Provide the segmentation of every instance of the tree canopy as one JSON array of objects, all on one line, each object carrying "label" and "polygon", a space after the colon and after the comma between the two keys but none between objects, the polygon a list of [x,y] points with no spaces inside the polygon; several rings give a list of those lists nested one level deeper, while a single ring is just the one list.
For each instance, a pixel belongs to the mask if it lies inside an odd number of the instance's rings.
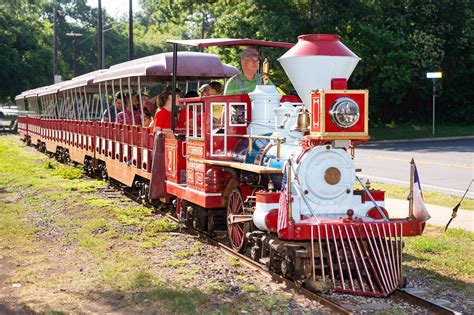
[{"label": "tree canopy", "polygon": [[[474,123],[472,79],[474,66],[474,18],[471,0],[245,0],[141,0],[142,11],[134,16],[135,58],[170,50],[165,39],[176,38],[183,39],[229,37],[295,42],[298,35],[312,33],[330,33],[340,35],[342,41],[362,59],[350,79],[350,88],[369,89],[372,123],[408,120],[423,122],[431,119],[431,81],[425,78],[426,72],[443,71],[443,79],[437,81],[437,117],[444,121]],[[52,83],[52,37],[53,1],[7,0],[0,4],[0,78],[2,82],[0,89],[0,100],[10,100],[23,90]],[[65,34],[72,31],[83,34],[76,42],[78,75],[97,69],[97,9],[89,7],[84,0],[58,0],[58,32],[60,73],[65,80],[72,77],[72,39]],[[126,20],[114,19],[104,12],[105,62],[107,66],[127,60],[128,26]],[[292,86],[275,60],[284,52],[275,49],[264,52],[272,59],[272,81],[289,91]],[[238,49],[223,50],[212,47],[213,52],[220,53],[225,61],[238,65]]]}]

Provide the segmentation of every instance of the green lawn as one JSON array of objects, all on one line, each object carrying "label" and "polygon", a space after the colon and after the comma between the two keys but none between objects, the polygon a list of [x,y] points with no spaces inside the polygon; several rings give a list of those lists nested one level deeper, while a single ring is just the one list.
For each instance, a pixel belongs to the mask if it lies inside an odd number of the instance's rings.
[{"label": "green lawn", "polygon": [[432,290],[448,290],[460,292],[467,297],[467,303],[474,298],[474,286],[472,285],[474,280],[474,257],[472,254],[474,239],[474,233],[453,227],[446,232],[444,232],[442,227],[436,227],[428,225],[422,236],[405,238],[404,259],[404,265],[409,277],[415,276],[422,277],[429,282]]},{"label": "green lawn", "polygon": [[384,140],[409,139],[443,137],[468,136],[474,136],[474,126],[472,125],[440,124],[435,126],[435,136],[432,135],[432,124],[402,123],[393,123],[385,124],[370,125],[369,129],[369,133],[371,136],[371,140]]},{"label": "green lawn", "polygon": [[[437,192],[433,192],[424,190],[423,195],[425,203],[453,208],[459,202],[461,198],[456,196],[452,196]],[[408,192],[408,188],[403,186],[382,184],[380,183],[372,183],[371,187],[375,189],[379,189],[385,191],[385,196],[389,198],[398,199],[406,199]],[[474,200],[465,198],[462,203],[460,208],[466,210],[474,210]]]}]

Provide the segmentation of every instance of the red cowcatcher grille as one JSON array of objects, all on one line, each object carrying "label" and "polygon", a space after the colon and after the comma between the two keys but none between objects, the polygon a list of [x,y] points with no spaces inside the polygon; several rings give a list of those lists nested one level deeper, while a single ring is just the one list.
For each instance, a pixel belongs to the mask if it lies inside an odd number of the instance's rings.
[{"label": "red cowcatcher grille", "polygon": [[[395,222],[372,222],[368,223],[322,224],[316,227],[315,232],[319,235],[312,235],[313,259],[313,281],[320,277],[325,281],[331,281],[333,291],[349,293],[384,297],[391,294],[399,287],[402,277],[402,224]],[[329,236],[321,241],[321,234]]]}]

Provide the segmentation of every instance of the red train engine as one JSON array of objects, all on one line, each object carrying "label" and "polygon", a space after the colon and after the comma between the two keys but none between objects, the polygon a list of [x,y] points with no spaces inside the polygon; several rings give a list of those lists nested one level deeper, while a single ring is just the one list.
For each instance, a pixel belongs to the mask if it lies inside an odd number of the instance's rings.
[{"label": "red train engine", "polygon": [[[202,100],[187,100],[188,111],[204,105],[204,112],[214,113],[203,128],[209,141],[200,142],[192,139],[192,130],[187,131],[187,158],[186,185],[181,188],[172,188],[179,201],[181,211],[185,210],[188,218],[200,218],[197,197],[188,195],[190,189],[208,186],[207,197],[215,193],[217,208],[226,205],[226,217],[229,239],[232,247],[286,276],[320,289],[330,288],[336,291],[381,296],[387,296],[402,284],[402,237],[420,235],[425,224],[412,216],[402,219],[389,219],[389,214],[384,208],[384,191],[369,190],[357,176],[353,160],[354,146],[368,140],[368,90],[347,90],[347,80],[360,59],[340,42],[337,35],[305,35],[299,37],[299,42],[279,59],[287,74],[303,101],[280,95],[274,86],[258,86],[254,92],[249,93],[250,103],[242,96],[231,96]],[[222,118],[216,126],[215,112]],[[353,188],[358,181],[363,189]],[[208,212],[209,206],[202,205],[203,211]]]}]

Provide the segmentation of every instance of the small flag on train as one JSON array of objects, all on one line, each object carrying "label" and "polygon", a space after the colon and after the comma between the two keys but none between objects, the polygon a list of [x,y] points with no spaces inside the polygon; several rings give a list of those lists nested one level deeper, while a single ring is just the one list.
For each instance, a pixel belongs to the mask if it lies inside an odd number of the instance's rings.
[{"label": "small flag on train", "polygon": [[281,187],[279,202],[278,218],[277,225],[277,231],[280,231],[282,229],[286,228],[288,225],[288,187],[287,189],[288,182],[287,169],[287,165],[285,165],[284,170],[285,170],[283,176],[282,180]]},{"label": "small flag on train", "polygon": [[413,186],[413,214],[416,219],[420,221],[424,222],[430,219],[431,217],[424,203],[424,199],[423,195],[420,181],[416,165],[413,160],[414,167]]}]

